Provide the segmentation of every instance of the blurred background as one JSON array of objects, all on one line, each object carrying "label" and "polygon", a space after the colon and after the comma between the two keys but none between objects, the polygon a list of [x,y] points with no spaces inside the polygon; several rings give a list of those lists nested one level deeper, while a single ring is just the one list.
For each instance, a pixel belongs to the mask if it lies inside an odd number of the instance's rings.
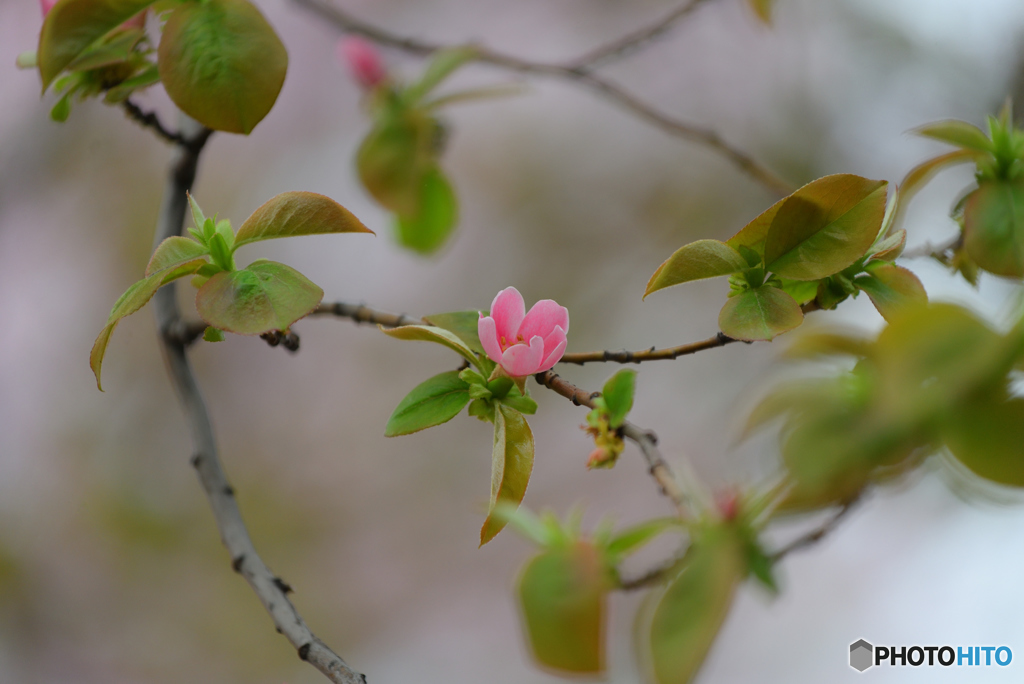
[{"label": "blurred background", "polygon": [[[47,119],[53,97],[39,98],[37,74],[13,69],[15,55],[35,46],[41,13],[33,0],[0,2],[0,415],[0,681],[22,684],[318,683],[322,676],[298,659],[229,564],[191,466],[188,433],[163,369],[149,309],[122,322],[108,350],[101,394],[88,367],[88,350],[118,295],[141,275],[148,260],[170,149],[115,110],[94,102],[77,106],[64,126]],[[444,162],[462,202],[462,220],[454,241],[437,257],[422,259],[395,246],[387,216],[356,183],[351,159],[368,126],[357,87],[333,57],[338,32],[285,0],[257,1],[290,50],[290,69],[280,100],[249,139],[218,133],[204,155],[195,194],[206,211],[240,222],[274,193],[302,189],[328,194],[360,216],[379,236],[338,236],[276,241],[244,250],[242,262],[265,255],[294,265],[336,299],[418,314],[487,307],[498,289],[515,284],[529,302],[552,297],[571,310],[570,351],[667,346],[713,335],[728,285],[720,278],[640,298],[649,275],[679,245],[702,237],[727,238],[775,199],[709,151],[663,134],[569,83],[534,80],[518,98],[455,107],[444,114],[452,134]],[[297,589],[294,600],[313,630],[374,682],[537,684],[561,681],[534,668],[522,640],[511,588],[531,546],[508,530],[483,549],[476,548],[489,486],[490,426],[464,416],[423,434],[389,440],[381,435],[390,412],[411,387],[458,362],[443,348],[399,342],[345,320],[300,321],[301,351],[294,356],[249,337],[196,346],[193,358],[219,433],[222,455],[257,546],[270,566]],[[1024,45],[1024,3],[1007,0],[779,0],[773,28],[762,26],[741,0],[709,2],[662,40],[606,69],[607,74],[667,112],[708,125],[797,185],[836,171],[898,181],[914,164],[945,148],[904,132],[927,121],[958,116],[979,125],[1013,89]],[[699,679],[704,682],[853,682],[847,646],[860,637],[877,644],[1009,645],[1017,657],[1008,669],[885,668],[867,673],[875,681],[1019,681],[1024,662],[1023,505],[1005,491],[978,496],[935,462],[909,480],[874,493],[834,535],[780,567],[783,593],[776,599],[746,585]],[[635,422],[657,430],[670,461],[687,455],[709,484],[753,484],[774,471],[777,456],[771,434],[738,446],[737,424],[758,393],[788,369],[777,360],[788,339],[771,344],[736,345],[664,364],[640,366]],[[668,0],[338,0],[359,16],[397,31],[454,43],[475,38],[503,51],[539,59],[566,59],[657,17],[673,5]],[[587,506],[586,525],[608,512],[626,524],[669,512],[632,445],[615,470],[588,472],[583,410],[535,386],[537,459],[525,506],[565,513],[575,502]],[[947,212],[972,175],[966,167],[944,173],[917,197],[906,220],[911,246],[945,241],[956,229]],[[968,303],[998,326],[1016,292],[1008,282],[984,275],[977,291],[926,260],[907,261],[935,299]],[[630,634],[638,595],[611,597],[610,682],[638,682]],[[877,330],[883,323],[864,296],[833,313],[810,315],[806,328],[842,324]],[[562,368],[572,382],[596,390],[615,367]],[[501,71],[473,66],[447,86],[516,80]],[[137,100],[174,122],[169,101],[156,89]],[[415,76],[422,64],[385,50],[391,68]],[[664,545],[637,559],[636,570],[672,551]],[[781,542],[804,529],[796,524],[774,536]]]}]

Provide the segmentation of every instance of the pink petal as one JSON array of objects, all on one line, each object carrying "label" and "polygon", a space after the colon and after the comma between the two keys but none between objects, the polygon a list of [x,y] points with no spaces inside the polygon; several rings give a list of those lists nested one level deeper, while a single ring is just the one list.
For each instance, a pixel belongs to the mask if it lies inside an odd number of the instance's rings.
[{"label": "pink petal", "polygon": [[544,339],[544,356],[545,360],[559,344],[566,341],[566,334],[560,326],[556,326],[554,330]]},{"label": "pink petal", "polygon": [[478,321],[478,334],[481,344],[489,358],[496,363],[500,363],[502,359],[502,354],[498,340],[495,321],[491,316],[481,316]]},{"label": "pink petal", "polygon": [[540,366],[535,372],[536,373],[544,372],[550,370],[561,358],[564,354],[567,343],[564,338],[546,357]]},{"label": "pink petal", "polygon": [[546,338],[556,326],[560,326],[564,331],[568,331],[569,322],[567,308],[558,305],[555,301],[549,299],[538,301],[526,315],[516,332],[525,340],[530,339],[536,334]]},{"label": "pink petal", "polygon": [[536,336],[530,340],[529,347],[525,344],[517,344],[506,349],[502,356],[501,365],[509,375],[515,377],[531,375],[537,372],[543,358],[543,338]]},{"label": "pink petal", "polygon": [[498,293],[491,304],[490,316],[495,320],[499,341],[503,336],[506,345],[514,345],[517,341],[516,336],[525,315],[525,303],[520,293],[513,287],[508,287]]}]

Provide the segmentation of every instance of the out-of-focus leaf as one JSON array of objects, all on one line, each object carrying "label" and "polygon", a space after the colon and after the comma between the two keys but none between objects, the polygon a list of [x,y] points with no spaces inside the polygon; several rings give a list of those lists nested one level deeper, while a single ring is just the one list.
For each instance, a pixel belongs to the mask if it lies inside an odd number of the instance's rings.
[{"label": "out-of-focus leaf", "polygon": [[407,88],[404,94],[407,101],[411,104],[418,102],[435,88],[453,72],[461,66],[472,60],[478,55],[479,51],[475,46],[468,45],[439,50],[433,56],[420,80]]},{"label": "out-of-focus leaf", "polygon": [[866,292],[878,311],[889,322],[907,307],[925,305],[928,301],[927,293],[920,281],[913,273],[902,267],[887,263],[879,263],[869,268],[869,274],[856,278],[854,282],[857,287]]},{"label": "out-of-focus leaf", "polygon": [[981,477],[1005,485],[1024,487],[1024,400],[1019,398],[1009,399],[996,395],[965,402],[944,420],[942,426],[943,437],[952,454],[969,469]]},{"label": "out-of-focus leaf", "polygon": [[922,126],[912,130],[916,134],[949,143],[966,149],[990,153],[994,151],[993,143],[981,129],[966,122],[957,120],[944,120]]},{"label": "out-of-focus leaf", "polygon": [[570,540],[559,525],[553,526],[538,517],[527,509],[508,502],[499,501],[495,506],[491,514],[497,520],[503,520],[526,538],[540,546],[546,548],[558,546],[564,547]]},{"label": "out-of-focus leaf", "polygon": [[182,111],[212,129],[248,135],[271,110],[283,85],[288,65],[288,55],[281,41],[256,7],[247,0],[205,0],[181,4],[169,16],[164,28],[158,52],[158,61],[161,79],[169,96]]},{"label": "out-of-focus leaf", "polygon": [[928,160],[913,168],[904,178],[900,185],[901,203],[900,212],[910,201],[913,196],[938,172],[950,166],[963,163],[972,163],[977,161],[980,155],[977,151],[961,149]]},{"label": "out-of-focus leaf", "polygon": [[761,21],[767,24],[771,24],[772,12],[775,0],[748,0],[751,7]]},{"label": "out-of-focus leaf", "polygon": [[480,366],[480,361],[471,348],[457,335],[442,328],[431,326],[412,325],[388,329],[380,328],[384,333],[397,339],[434,342],[444,345],[460,354],[473,365]]},{"label": "out-of-focus leaf", "polygon": [[226,339],[223,331],[213,327],[208,327],[204,330],[203,339],[208,342],[221,342]]},{"label": "out-of-focus leaf", "polygon": [[104,40],[83,51],[65,68],[69,71],[87,71],[124,62],[129,59],[133,50],[145,35],[144,30],[136,28],[118,30],[111,34]]},{"label": "out-of-focus leaf", "polygon": [[270,239],[306,235],[340,233],[373,233],[345,208],[328,197],[310,192],[287,192],[275,196],[260,207],[241,225],[235,237],[234,250],[247,243]]},{"label": "out-of-focus leaf", "polygon": [[606,595],[610,587],[609,574],[599,551],[589,543],[577,542],[567,547],[552,549],[535,557],[525,567],[519,579],[518,590],[525,628],[534,657],[543,666],[571,674],[599,674],[605,669],[605,635]]},{"label": "out-of-focus leaf", "polygon": [[492,474],[490,506],[487,518],[481,530],[481,546],[495,537],[505,526],[505,520],[493,515],[493,511],[498,502],[504,502],[518,506],[524,497],[532,470],[534,458],[534,438],[524,415],[511,408],[500,404],[495,409],[495,426],[492,456]]},{"label": "out-of-focus leaf", "polygon": [[893,261],[901,255],[905,247],[906,241],[906,231],[901,228],[889,236],[873,245],[871,249],[871,258],[880,261]]},{"label": "out-of-focus leaf", "polygon": [[879,232],[886,208],[886,182],[871,180],[848,174],[841,174],[823,178],[802,188],[788,198],[775,215],[765,240],[764,254],[767,269],[783,277],[798,280],[815,280],[839,273],[865,254]]},{"label": "out-of-focus leaf", "polygon": [[608,413],[609,425],[613,430],[621,426],[633,405],[636,375],[636,371],[624,369],[615,373],[603,386],[602,396]]},{"label": "out-of-focus leaf", "polygon": [[750,289],[728,299],[720,312],[719,325],[722,332],[732,338],[749,341],[762,340],[769,340],[799,326],[803,320],[803,314],[798,303],[782,290],[772,286],[765,285]]},{"label": "out-of-focus leaf", "polygon": [[478,328],[478,321],[482,312],[474,311],[461,311],[437,314],[426,316],[423,319],[432,325],[446,330],[454,334],[468,347],[475,352],[481,354],[485,353],[479,339]]},{"label": "out-of-focus leaf", "polygon": [[736,588],[746,575],[747,570],[742,546],[733,529],[722,527],[708,529],[693,540],[687,553],[681,573],[666,589],[652,617],[650,636],[650,651],[653,674],[658,684],[687,684],[693,680],[704,661],[729,611]]},{"label": "out-of-focus leaf", "polygon": [[870,355],[870,342],[862,337],[851,334],[842,334],[831,332],[816,332],[799,335],[786,350],[786,357],[800,359],[807,359],[825,356],[845,355],[857,357],[862,357]]},{"label": "out-of-focus leaf", "polygon": [[195,240],[179,236],[172,236],[162,241],[153,254],[145,270],[145,275],[149,276],[154,273],[188,261],[197,259],[209,254],[209,249]]},{"label": "out-of-focus leaf", "polygon": [[382,205],[398,215],[413,216],[418,215],[422,194],[421,184],[426,172],[436,165],[432,148],[436,124],[430,117],[413,110],[387,115],[378,122],[363,141],[357,153],[357,167],[362,183],[371,195]]},{"label": "out-of-focus leaf", "polygon": [[40,36],[37,58],[44,91],[79,55],[101,38],[153,4],[155,0],[64,0],[55,5],[46,16]]},{"label": "out-of-focus leaf", "polygon": [[385,436],[390,437],[409,434],[447,422],[457,415],[469,401],[469,385],[459,378],[459,371],[449,371],[435,376],[417,386],[396,407],[385,428]]},{"label": "out-of-focus leaf", "polygon": [[424,173],[420,180],[420,196],[416,212],[408,215],[398,214],[396,218],[399,240],[402,245],[422,254],[428,254],[437,250],[445,243],[455,227],[458,216],[458,203],[451,185],[441,170],[435,166]]},{"label": "out-of-focus leaf", "polygon": [[716,240],[704,239],[683,246],[658,267],[650,279],[645,292],[644,297],[656,291],[674,285],[691,281],[733,274],[748,269],[748,264],[741,254],[734,248],[725,243]]},{"label": "out-of-focus leaf", "polygon": [[1024,181],[987,180],[981,183],[978,189],[969,196],[964,208],[964,244],[969,255],[980,267],[994,274],[1018,278],[1024,277]]},{"label": "out-of-focus leaf", "polygon": [[160,287],[176,279],[193,273],[206,263],[205,259],[195,259],[195,260],[177,264],[163,270],[155,272],[132,285],[117,301],[113,307],[106,324],[94,343],[90,355],[90,366],[96,378],[98,387],[102,392],[101,379],[101,367],[109,339],[120,320],[142,308],[153,296]]},{"label": "out-of-focus leaf", "polygon": [[108,90],[104,97],[104,101],[108,103],[118,103],[122,102],[134,92],[151,86],[160,82],[159,70],[157,64],[153,64],[137,75],[125,80],[118,85]]},{"label": "out-of-focus leaf", "polygon": [[223,271],[212,276],[199,290],[196,297],[196,306],[199,314],[208,325],[230,332],[243,335],[257,335],[274,330],[287,331],[293,323],[312,312],[322,300],[323,291],[299,272],[286,265],[270,261],[257,261],[243,269],[229,272]]},{"label": "out-of-focus leaf", "polygon": [[622,558],[637,551],[665,531],[673,529],[680,530],[686,529],[678,518],[661,518],[646,521],[637,525],[616,532],[609,541],[605,550],[612,562],[616,563]]}]

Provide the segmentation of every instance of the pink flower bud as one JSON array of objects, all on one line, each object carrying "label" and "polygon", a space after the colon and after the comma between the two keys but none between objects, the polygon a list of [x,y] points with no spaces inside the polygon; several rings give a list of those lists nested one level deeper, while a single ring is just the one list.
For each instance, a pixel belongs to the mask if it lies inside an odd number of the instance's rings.
[{"label": "pink flower bud", "polygon": [[714,496],[716,507],[724,521],[733,521],[739,513],[740,503],[740,493],[734,488],[729,488],[716,492]]},{"label": "pink flower bud", "polygon": [[366,90],[370,90],[376,87],[387,78],[387,73],[379,53],[374,45],[358,36],[340,40],[337,47],[338,58],[341,62],[347,65],[357,82]]},{"label": "pink flower bud", "polygon": [[57,2],[59,0],[40,0],[40,4],[42,12],[44,19],[50,11]]},{"label": "pink flower bud", "polygon": [[489,316],[480,316],[478,323],[478,334],[482,345],[489,358],[500,365],[511,377],[522,377],[546,371],[552,368],[563,355],[567,344],[566,334],[569,326],[568,310],[552,300],[540,300],[526,314],[524,301],[520,293],[512,286],[498,293],[493,302]]}]

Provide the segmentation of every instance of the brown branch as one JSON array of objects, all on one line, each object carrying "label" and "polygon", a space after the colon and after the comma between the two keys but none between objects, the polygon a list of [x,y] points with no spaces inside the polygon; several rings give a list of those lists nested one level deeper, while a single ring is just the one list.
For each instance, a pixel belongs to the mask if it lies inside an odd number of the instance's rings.
[{"label": "brown branch", "polygon": [[844,504],[837,513],[823,524],[791,542],[770,556],[770,560],[774,563],[779,561],[791,553],[815,545],[836,528],[855,506],[858,501],[855,499]]},{"label": "brown branch", "polygon": [[178,132],[171,131],[164,126],[157,115],[153,112],[146,112],[129,99],[125,99],[121,104],[128,117],[143,127],[152,129],[157,136],[166,142],[182,147],[194,147],[197,152],[201,150],[209,136],[207,132],[202,138],[190,139]]},{"label": "brown branch", "polygon": [[[613,82],[590,72],[588,66],[574,61],[567,65],[532,61],[500,53],[484,46],[472,45],[475,50],[474,61],[521,73],[564,79],[582,85],[627,109],[640,118],[670,134],[707,147],[724,156],[742,171],[772,192],[781,196],[788,195],[794,190],[793,186],[744,152],[726,142],[715,132],[670,116],[649,105]],[[343,31],[363,36],[379,44],[389,46],[417,56],[425,57],[450,46],[399,35],[359,20],[329,0],[293,0],[300,6],[318,15]],[[642,41],[642,37],[651,34],[653,26],[624,38],[619,44],[613,44],[608,56],[618,54],[619,50],[624,50]],[[674,22],[668,21],[664,31]]]},{"label": "brown branch", "polygon": [[[194,452],[192,461],[208,499],[223,543],[230,555],[233,569],[244,577],[265,607],[276,627],[297,650],[300,658],[309,662],[335,684],[365,684],[365,677],[348,666],[343,660],[312,633],[286,595],[292,589],[269,570],[255,549],[218,456],[212,423],[186,352],[188,324],[182,322],[175,295],[175,285],[171,284],[159,290],[153,300],[163,353],[171,380],[179,397],[192,437]],[[179,145],[166,187],[154,244],[181,233],[187,211],[186,193],[194,182],[201,151],[211,132],[190,119],[182,117],[182,133],[185,144]]]},{"label": "brown branch", "polygon": [[634,363],[639,364],[646,361],[667,360],[673,360],[681,356],[693,354],[704,350],[726,346],[731,343],[740,341],[719,332],[716,336],[697,342],[664,349],[657,349],[653,347],[647,350],[635,351],[600,351],[564,354],[559,362],[581,365],[588,363],[603,362],[611,362],[623,364]]},{"label": "brown branch", "polygon": [[422,325],[426,323],[422,319],[404,314],[395,314],[375,310],[360,304],[353,304],[343,302],[321,303],[309,316],[333,316],[350,319],[358,323],[380,325],[386,328],[400,327],[407,325]]}]

